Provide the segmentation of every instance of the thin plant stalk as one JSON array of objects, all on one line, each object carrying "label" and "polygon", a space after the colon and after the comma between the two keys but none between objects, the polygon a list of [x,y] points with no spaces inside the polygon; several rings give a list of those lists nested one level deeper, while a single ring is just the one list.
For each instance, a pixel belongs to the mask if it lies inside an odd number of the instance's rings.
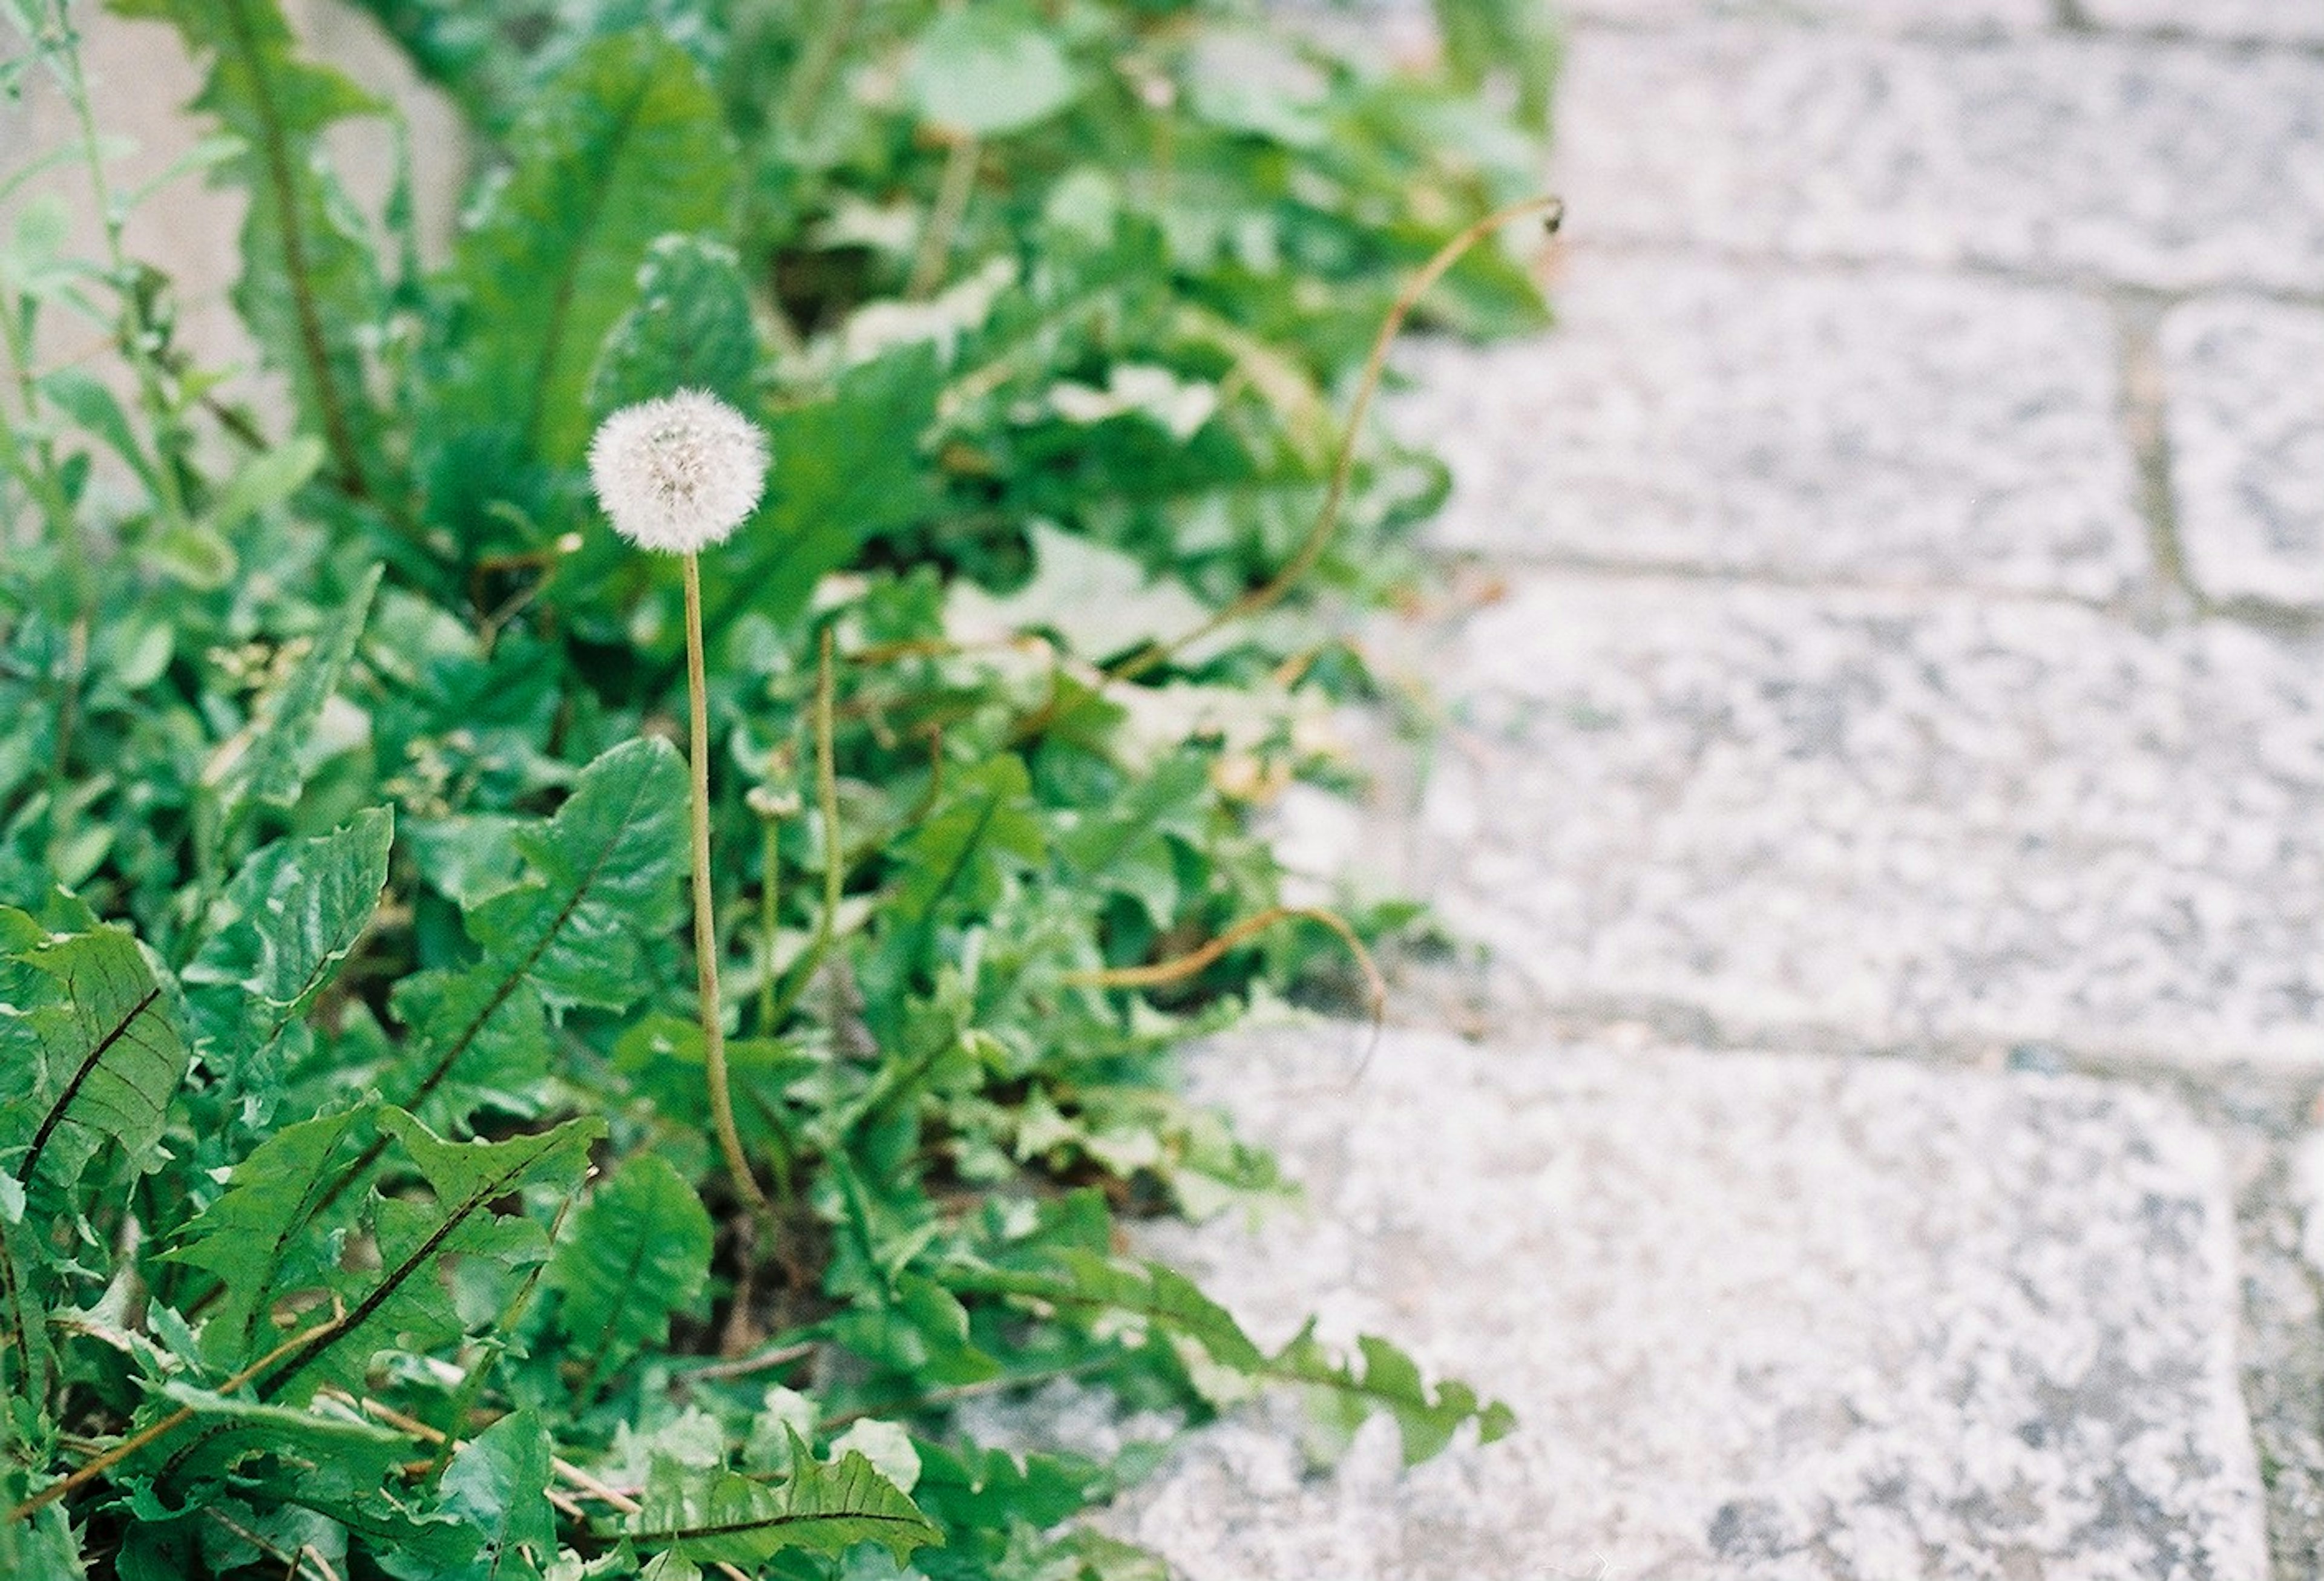
[{"label": "thin plant stalk", "polygon": [[758,1216],[771,1217],[771,1207],[752,1171],[738,1134],[733,1112],[717,969],[718,954],[710,869],[708,764],[709,752],[698,556],[683,555],[689,699],[689,755],[691,779],[692,888],[699,1006],[703,1033],[708,1102],[724,1159],[739,1193]]},{"label": "thin plant stalk", "polygon": [[770,1031],[792,1009],[814,979],[835,941],[845,878],[845,847],[840,826],[834,748],[834,650],[832,634],[827,629],[821,637],[815,712],[816,790],[824,841],[823,903],[814,935],[801,960],[795,964],[767,1016]]},{"label": "thin plant stalk", "polygon": [[758,1006],[758,1031],[762,1037],[773,1035],[778,977],[775,961],[779,913],[779,816],[767,815],[762,818],[762,879],[760,896],[761,927],[765,954],[759,988]]}]

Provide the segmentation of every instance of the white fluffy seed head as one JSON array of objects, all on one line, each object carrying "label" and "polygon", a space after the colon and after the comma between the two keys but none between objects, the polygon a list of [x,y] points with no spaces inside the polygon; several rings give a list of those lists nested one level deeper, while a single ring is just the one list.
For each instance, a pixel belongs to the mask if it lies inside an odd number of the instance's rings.
[{"label": "white fluffy seed head", "polygon": [[724,540],[757,508],[770,460],[766,439],[760,428],[718,398],[701,391],[682,391],[618,409],[601,424],[590,446],[589,467],[593,491],[616,531],[641,547],[669,553],[692,553]]}]

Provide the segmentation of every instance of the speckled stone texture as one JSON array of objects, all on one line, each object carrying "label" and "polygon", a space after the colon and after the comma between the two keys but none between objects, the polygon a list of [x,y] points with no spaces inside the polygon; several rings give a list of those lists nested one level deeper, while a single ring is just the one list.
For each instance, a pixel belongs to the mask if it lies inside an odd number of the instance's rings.
[{"label": "speckled stone texture", "polygon": [[2170,312],[2161,329],[2177,526],[2189,571],[2197,586],[2215,598],[2247,597],[2280,604],[2324,605],[2324,309],[2237,297],[2191,300]]},{"label": "speckled stone texture", "polygon": [[2150,637],[2106,616],[2060,604],[1570,577],[1529,583],[1467,625],[1443,684],[1464,729],[1440,758],[1424,815],[1424,880],[1453,924],[1497,950],[1501,968],[1550,1006],[1629,999],[1699,1006],[1738,1029],[1835,1027],[1871,1039],[2045,1038],[2190,1059],[2324,1056],[2324,697],[2318,651],[2222,621]]},{"label": "speckled stone texture", "polygon": [[1481,351],[1446,343],[1404,358],[1416,387],[1395,406],[1398,428],[1443,455],[1457,480],[1450,510],[1435,527],[1440,544],[1517,556],[2061,592],[2103,600],[2119,594],[2147,568],[2146,529],[2135,509],[2135,464],[2116,418],[2119,384],[2113,325],[2100,305],[2062,291],[1913,271],[1773,271],[1665,255],[1581,250],[1556,288],[1561,326],[1545,337]]},{"label": "speckled stone texture", "polygon": [[2324,42],[2324,6],[2312,0],[2079,0],[2082,11],[2093,23],[2110,27],[2147,30],[2221,40]]},{"label": "speckled stone texture", "polygon": [[1277,1219],[1254,1239],[1232,1226],[1172,1233],[1164,1242],[1267,1339],[1281,1339],[1319,1305],[1327,1340],[1384,1331],[1517,1408],[1518,1435],[1396,1475],[1391,1434],[1370,1432],[1334,1475],[1312,1475],[1280,1425],[1239,1420],[1201,1434],[1110,1517],[1116,1529],[1162,1549],[1187,1581],[1467,1581],[1474,1576],[2014,1581],[2252,1581],[2264,1573],[2259,1487],[2234,1374],[2231,1221],[2211,1141],[2168,1101],[2075,1078],[1987,1077],[1884,1062],[1472,1044],[1393,1033],[1358,1072],[1360,1033],[1330,1034],[1240,1040],[1202,1062],[1199,1087],[1281,1151],[1312,1193],[1313,1217]]},{"label": "speckled stone texture", "polygon": [[2312,291],[2324,267],[2324,59],[2285,51],[2255,54],[2080,36],[2011,40],[2006,46],[1933,45],[1798,28],[1708,25],[1655,32],[1578,31],[1561,89],[1561,124],[1591,130],[1564,141],[1560,164],[1574,234],[1702,244],[1803,259],[1882,259],[1942,264],[1972,262],[2165,287],[2242,283]]},{"label": "speckled stone texture", "polygon": [[2052,0],[1571,0],[1562,9],[1568,16],[1633,25],[1665,25],[1699,20],[1747,20],[1841,26],[1856,29],[1951,35],[1979,36],[2043,28],[2053,21]]}]

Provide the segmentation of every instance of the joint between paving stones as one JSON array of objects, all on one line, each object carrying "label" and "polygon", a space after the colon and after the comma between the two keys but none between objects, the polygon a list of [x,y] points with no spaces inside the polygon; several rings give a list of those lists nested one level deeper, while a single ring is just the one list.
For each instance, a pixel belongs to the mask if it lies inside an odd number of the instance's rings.
[{"label": "joint between paving stones", "polygon": [[2158,331],[2164,303],[2159,294],[2123,289],[2113,293],[2111,305],[2116,329],[2119,369],[2119,415],[2134,459],[2138,511],[2146,528],[2154,590],[2166,617],[2173,602],[2198,619],[2213,612],[2209,601],[2189,574],[2173,494],[2171,440],[2167,418],[2168,393]]},{"label": "joint between paving stones", "polygon": [[2306,1252],[2300,1204],[2294,1188],[2292,1157],[2299,1121],[2255,1129],[2247,1117],[2213,1114],[2199,1105],[2198,1117],[2236,1144],[2260,1149],[2258,1163],[2236,1187],[2234,1211],[2239,1272],[2238,1375],[2260,1461],[2265,1502],[2271,1574],[2282,1581],[2305,1581],[2324,1570],[2324,1275]]},{"label": "joint between paving stones", "polygon": [[1614,581],[1666,581],[1721,586],[1776,588],[1793,592],[1858,593],[1890,597],[1942,599],[1972,598],[1995,603],[2075,608],[2097,614],[2120,616],[2129,612],[2121,600],[2095,598],[2054,589],[2010,587],[1945,578],[1903,577],[1886,579],[1848,575],[1842,573],[1799,573],[1775,566],[1726,567],[1678,559],[1617,558],[1572,549],[1515,547],[1488,551],[1461,547],[1433,549],[1425,556],[1438,571],[1513,569]]},{"label": "joint between paving stones", "polygon": [[1738,269],[1851,280],[1903,273],[1947,276],[2138,302],[2157,319],[2170,308],[2223,291],[2270,304],[2324,312],[2324,277],[2314,289],[2298,289],[2256,281],[2228,280],[2193,285],[2163,287],[2086,270],[2031,268],[1982,258],[1965,258],[1939,263],[1910,259],[1838,254],[1804,257],[1774,249],[1699,240],[1678,240],[1640,235],[1590,235],[1585,232],[1576,244],[1591,253],[1617,258],[1693,259]]}]

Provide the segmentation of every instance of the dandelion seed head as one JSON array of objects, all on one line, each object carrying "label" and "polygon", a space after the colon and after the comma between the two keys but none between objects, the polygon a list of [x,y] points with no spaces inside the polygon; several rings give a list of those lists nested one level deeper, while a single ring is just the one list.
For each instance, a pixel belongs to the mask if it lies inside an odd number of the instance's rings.
[{"label": "dandelion seed head", "polygon": [[617,533],[641,547],[668,553],[689,554],[723,541],[755,510],[761,497],[770,455],[761,430],[724,401],[705,391],[688,390],[623,408],[605,418],[592,441],[588,461],[593,491]]}]

